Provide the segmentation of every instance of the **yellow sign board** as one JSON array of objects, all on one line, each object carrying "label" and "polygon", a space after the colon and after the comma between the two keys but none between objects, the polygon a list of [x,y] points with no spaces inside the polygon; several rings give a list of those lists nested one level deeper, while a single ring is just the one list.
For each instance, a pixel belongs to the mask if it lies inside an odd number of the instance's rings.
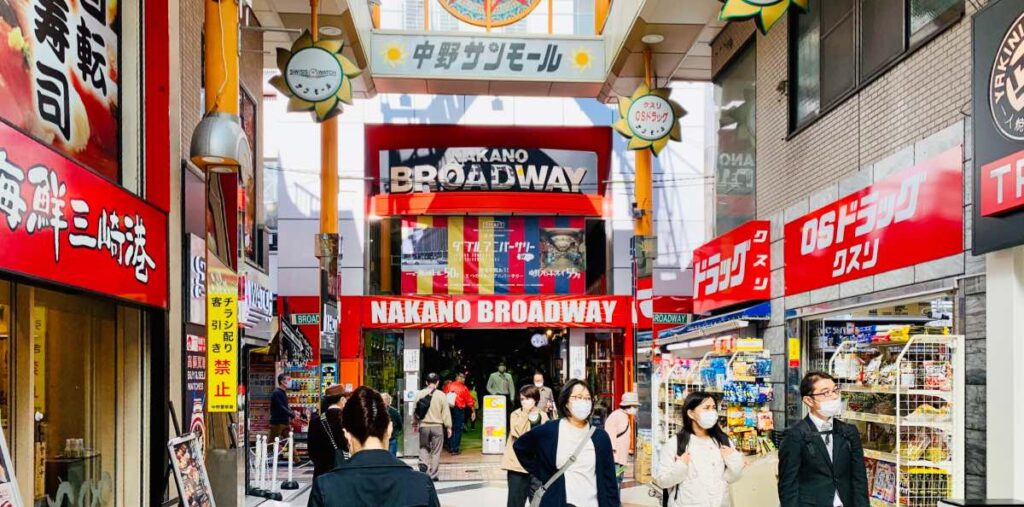
[{"label": "yellow sign board", "polygon": [[240,344],[237,321],[238,315],[238,276],[214,256],[207,254],[207,265],[207,389],[208,411],[212,413],[223,412],[238,412],[237,396],[239,352]]},{"label": "yellow sign board", "polygon": [[801,352],[801,342],[800,338],[789,338],[788,343],[788,360],[790,368],[796,368],[800,366]]}]

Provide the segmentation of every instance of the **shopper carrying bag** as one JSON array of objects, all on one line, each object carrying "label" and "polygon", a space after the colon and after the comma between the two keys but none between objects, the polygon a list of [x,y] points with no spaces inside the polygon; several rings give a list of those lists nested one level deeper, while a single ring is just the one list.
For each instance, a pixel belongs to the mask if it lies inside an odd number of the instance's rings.
[{"label": "shopper carrying bag", "polygon": [[715,398],[704,392],[693,392],[685,398],[683,410],[683,427],[677,435],[677,446],[669,446],[663,450],[659,470],[653,481],[663,489],[663,497],[668,500],[663,505],[674,507],[726,507],[730,506],[729,485],[739,480],[743,472],[744,464],[742,454],[733,448],[727,436],[720,427]]},{"label": "shopper carrying bag", "polygon": [[531,503],[531,507],[620,507],[619,491],[615,475],[615,466],[610,437],[604,430],[590,425],[589,420],[593,410],[593,391],[584,381],[574,379],[567,383],[558,396],[557,405],[561,419],[543,424],[522,435],[513,445],[515,453],[524,469],[543,483]]}]

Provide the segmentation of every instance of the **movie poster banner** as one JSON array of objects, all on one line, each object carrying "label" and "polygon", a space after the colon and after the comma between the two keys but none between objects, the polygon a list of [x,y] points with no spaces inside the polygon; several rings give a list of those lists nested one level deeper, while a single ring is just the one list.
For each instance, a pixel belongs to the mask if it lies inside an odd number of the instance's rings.
[{"label": "movie poster banner", "polygon": [[210,480],[205,467],[205,458],[196,434],[187,434],[167,442],[171,463],[182,504],[191,507],[215,507],[215,503]]},{"label": "movie poster banner", "polygon": [[119,177],[119,60],[120,2],[109,0],[0,0],[0,87],[0,117],[42,143],[52,147],[115,182]]},{"label": "movie poster banner", "polygon": [[547,217],[422,216],[403,218],[401,254],[402,293],[406,295],[519,294],[583,294],[586,289],[586,275],[585,218]]}]

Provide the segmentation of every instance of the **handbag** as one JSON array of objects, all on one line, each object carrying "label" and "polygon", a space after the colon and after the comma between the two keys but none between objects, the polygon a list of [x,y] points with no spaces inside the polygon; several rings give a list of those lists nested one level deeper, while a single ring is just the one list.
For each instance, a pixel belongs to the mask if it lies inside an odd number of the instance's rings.
[{"label": "handbag", "polygon": [[334,457],[335,468],[346,461],[348,457],[347,453],[340,449],[336,443],[332,430],[326,421],[326,413],[324,416],[320,417],[320,421],[328,437],[335,452],[335,459]]},{"label": "handbag", "polygon": [[567,462],[562,465],[551,478],[538,489],[530,503],[530,507],[539,507],[542,501],[543,496],[553,483],[557,481],[577,459],[584,448],[587,442],[591,440],[592,436],[596,430],[595,426],[591,428],[586,437],[581,440]]}]

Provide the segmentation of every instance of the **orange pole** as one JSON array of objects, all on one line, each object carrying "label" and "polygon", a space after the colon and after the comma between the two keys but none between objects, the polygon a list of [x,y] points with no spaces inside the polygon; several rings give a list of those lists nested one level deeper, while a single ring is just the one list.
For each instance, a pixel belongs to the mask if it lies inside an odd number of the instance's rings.
[{"label": "orange pole", "polygon": [[424,0],[424,30],[429,32],[430,28],[430,0]]},{"label": "orange pole", "polygon": [[491,25],[492,21],[491,16],[491,0],[484,0],[485,12],[485,20],[486,32],[490,32],[492,27]]},{"label": "orange pole", "polygon": [[238,12],[238,4],[233,1],[206,0],[204,26],[205,34],[205,63],[206,85],[205,108],[206,112],[218,112],[239,115],[239,109]]},{"label": "orange pole", "polygon": [[381,6],[378,4],[374,4],[371,9],[371,16],[372,24],[375,29],[379,29],[381,21]]},{"label": "orange pole", "polygon": [[548,28],[548,34],[553,34],[553,13],[554,15],[553,6],[553,0],[547,0]]},{"label": "orange pole", "polygon": [[[648,149],[635,151],[635,196],[638,209],[642,212],[642,216],[635,221],[635,236],[652,236],[652,197],[653,190],[652,177],[652,152]],[[645,47],[644,52],[645,84],[648,88],[652,87],[652,75],[651,64],[652,54],[649,47]]]},{"label": "orange pole", "polygon": [[595,0],[595,35],[599,35],[603,33],[604,25],[607,19],[611,3],[612,0]]}]

